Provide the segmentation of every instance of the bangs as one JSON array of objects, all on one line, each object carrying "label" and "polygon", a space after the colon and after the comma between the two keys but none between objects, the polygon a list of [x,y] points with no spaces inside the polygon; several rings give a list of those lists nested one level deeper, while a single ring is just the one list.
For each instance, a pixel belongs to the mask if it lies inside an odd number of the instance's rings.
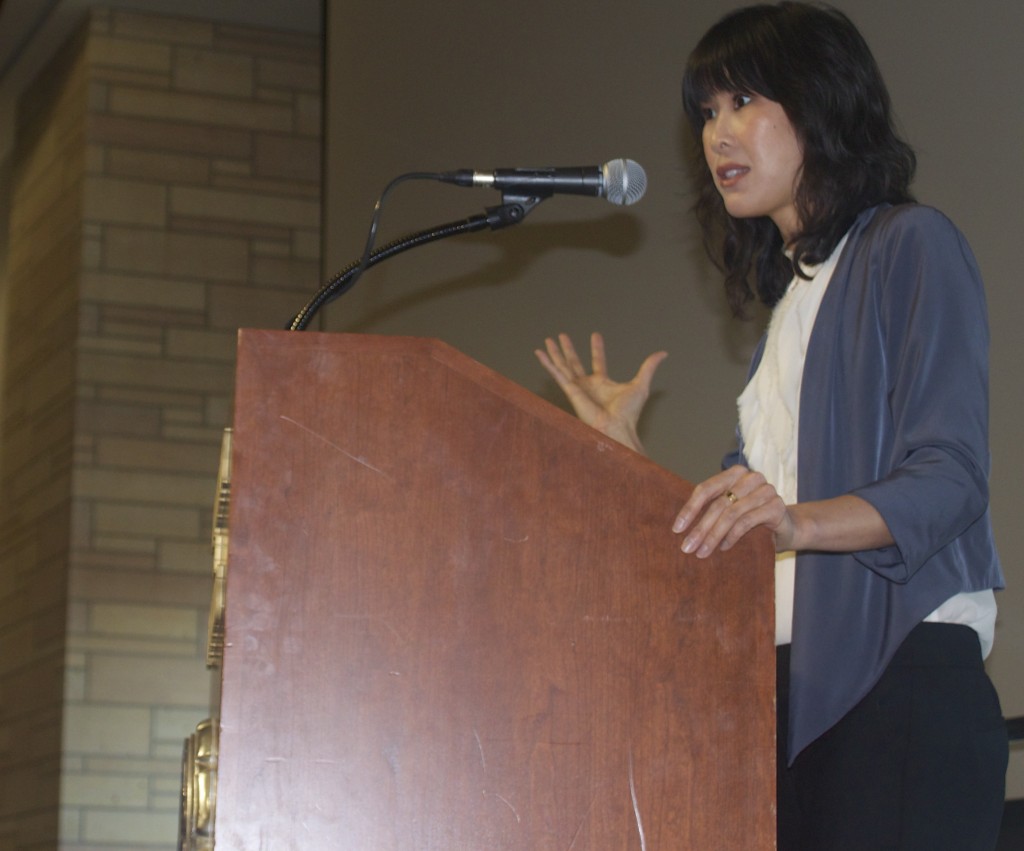
[{"label": "bangs", "polygon": [[769,78],[771,69],[780,67],[780,43],[776,32],[763,18],[752,25],[750,10],[741,11],[726,17],[708,32],[691,54],[683,78],[682,94],[684,110],[691,123],[698,129],[703,123],[701,106],[715,94],[721,92],[757,94],[778,101]]}]

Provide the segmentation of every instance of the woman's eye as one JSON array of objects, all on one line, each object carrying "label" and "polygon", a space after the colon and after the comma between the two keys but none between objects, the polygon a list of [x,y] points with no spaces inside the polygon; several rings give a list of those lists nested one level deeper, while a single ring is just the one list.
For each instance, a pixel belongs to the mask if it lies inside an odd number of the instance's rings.
[{"label": "woman's eye", "polygon": [[748,104],[752,101],[752,96],[748,94],[736,93],[738,94],[733,95],[733,105],[734,109],[739,109]]},{"label": "woman's eye", "polygon": [[715,110],[709,106],[701,107],[700,113],[702,117],[705,122],[712,120],[715,116]]}]

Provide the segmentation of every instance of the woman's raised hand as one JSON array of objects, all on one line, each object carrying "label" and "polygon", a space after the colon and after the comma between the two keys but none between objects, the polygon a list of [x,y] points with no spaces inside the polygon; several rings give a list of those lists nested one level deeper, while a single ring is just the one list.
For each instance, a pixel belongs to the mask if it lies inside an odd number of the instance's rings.
[{"label": "woman's raised hand", "polygon": [[643,450],[635,429],[643,407],[649,397],[651,381],[657,368],[667,355],[664,351],[653,353],[645,359],[633,379],[624,383],[611,380],[607,374],[603,336],[596,332],[591,335],[591,373],[586,372],[568,335],[560,334],[557,339],[546,338],[544,350],[535,350],[537,358],[562,389],[580,419],[610,437],[638,451]]}]

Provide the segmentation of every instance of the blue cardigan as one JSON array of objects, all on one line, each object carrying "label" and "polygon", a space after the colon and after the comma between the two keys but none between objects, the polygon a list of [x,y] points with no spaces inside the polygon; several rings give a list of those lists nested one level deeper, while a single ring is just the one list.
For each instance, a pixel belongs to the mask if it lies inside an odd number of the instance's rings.
[{"label": "blue cardigan", "polygon": [[[882,514],[896,543],[889,548],[851,553],[802,552],[797,555],[791,659],[789,761],[844,716],[872,688],[908,632],[954,594],[1004,587],[988,509],[988,330],[986,304],[980,275],[966,240],[947,218],[933,209],[913,204],[870,208],[857,218],[823,299],[809,341],[801,389],[798,458],[798,499],[805,502],[853,493],[868,501]],[[755,371],[765,345],[761,342],[750,372]],[[742,447],[725,462],[743,462]]]}]

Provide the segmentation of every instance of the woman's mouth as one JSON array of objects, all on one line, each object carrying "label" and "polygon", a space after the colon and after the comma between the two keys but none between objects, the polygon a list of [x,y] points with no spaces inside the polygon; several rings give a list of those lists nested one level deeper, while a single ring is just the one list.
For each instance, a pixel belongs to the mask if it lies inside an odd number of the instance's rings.
[{"label": "woman's mouth", "polygon": [[727,164],[716,169],[716,174],[720,187],[727,188],[735,184],[741,178],[750,171],[749,167],[742,166],[734,164]]}]

